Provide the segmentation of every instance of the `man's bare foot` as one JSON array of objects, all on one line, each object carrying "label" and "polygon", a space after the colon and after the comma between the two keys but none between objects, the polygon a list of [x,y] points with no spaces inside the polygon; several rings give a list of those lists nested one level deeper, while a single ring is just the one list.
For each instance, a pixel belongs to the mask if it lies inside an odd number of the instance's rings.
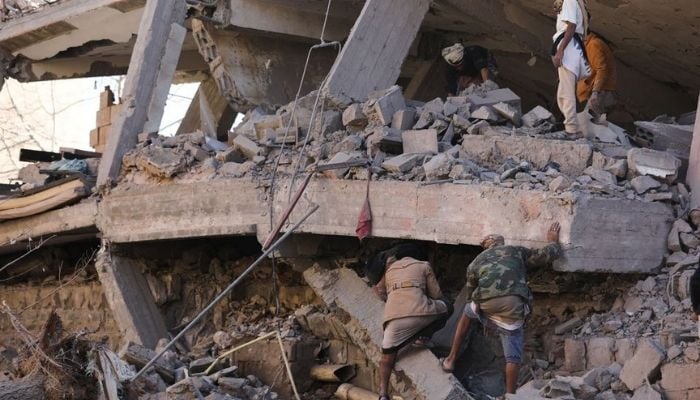
[{"label": "man's bare foot", "polygon": [[439,364],[441,368],[444,372],[451,373],[454,371],[454,362],[448,362],[448,358],[440,358],[439,360]]}]

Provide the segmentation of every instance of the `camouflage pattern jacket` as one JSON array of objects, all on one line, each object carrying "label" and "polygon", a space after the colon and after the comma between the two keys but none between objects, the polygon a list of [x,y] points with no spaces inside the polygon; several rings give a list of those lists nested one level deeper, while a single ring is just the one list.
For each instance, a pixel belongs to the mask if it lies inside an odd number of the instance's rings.
[{"label": "camouflage pattern jacket", "polygon": [[498,246],[485,250],[474,259],[467,269],[467,298],[477,303],[494,298],[511,295],[521,296],[528,303],[531,299],[531,293],[527,283],[527,270],[549,264],[561,255],[561,248],[558,243],[552,243],[540,249],[530,249],[518,246]]}]

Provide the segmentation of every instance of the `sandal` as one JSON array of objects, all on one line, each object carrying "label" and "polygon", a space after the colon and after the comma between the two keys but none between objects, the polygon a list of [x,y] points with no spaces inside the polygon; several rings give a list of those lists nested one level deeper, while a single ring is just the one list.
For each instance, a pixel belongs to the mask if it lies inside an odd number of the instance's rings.
[{"label": "sandal", "polygon": [[447,368],[444,366],[444,362],[446,359],[446,357],[442,357],[444,358],[439,358],[439,365],[442,370],[447,373],[452,373],[454,372],[454,368]]}]

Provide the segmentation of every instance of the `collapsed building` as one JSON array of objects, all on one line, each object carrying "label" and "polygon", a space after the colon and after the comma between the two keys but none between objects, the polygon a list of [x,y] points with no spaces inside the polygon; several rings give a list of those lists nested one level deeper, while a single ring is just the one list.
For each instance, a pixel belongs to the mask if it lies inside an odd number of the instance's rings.
[{"label": "collapsed building", "polygon": [[[0,204],[0,251],[4,256],[3,366],[9,379],[0,388],[8,393],[45,387],[49,398],[56,384],[31,381],[27,365],[46,354],[55,357],[88,335],[104,336],[103,347],[93,345],[89,353],[101,361],[96,378],[85,384],[108,398],[293,398],[299,390],[313,398],[358,398],[377,389],[382,305],[361,277],[363,259],[400,239],[418,241],[429,250],[437,276],[460,308],[465,270],[485,234],[501,233],[509,245],[543,246],[543,232],[553,222],[560,222],[564,256],[549,269],[530,277],[535,301],[519,398],[645,398],[692,399],[700,395],[697,332],[689,317],[688,278],[698,264],[700,218],[698,125],[693,126],[699,62],[692,30],[671,33],[677,46],[656,46],[652,34],[629,22],[629,32],[618,32],[617,25],[663,12],[672,21],[693,23],[692,4],[671,9],[593,1],[601,32],[619,47],[622,113],[610,117],[627,127],[591,125],[581,116],[587,139],[571,141],[553,128],[553,84],[547,58],[550,18],[546,2],[386,0],[315,2],[262,0],[192,1],[63,1],[35,10],[10,12],[0,32],[3,76],[26,81],[123,74],[128,77],[122,94],[102,93],[96,128],[89,136],[95,152],[66,149],[56,153],[26,151],[20,195],[12,187]],[[499,351],[492,338],[474,331],[454,376],[441,371],[435,355],[448,348],[455,317],[435,338],[434,351],[410,350],[401,355],[391,385],[403,399],[489,398],[503,393]],[[464,35],[495,48],[502,68],[502,90],[477,89],[448,98],[442,96],[444,68],[435,51]],[[175,81],[202,81],[176,136],[158,135],[168,88]],[[271,254],[201,321],[193,319],[265,252]],[[358,244],[355,227],[366,200],[371,206],[371,236]],[[129,387],[130,368],[141,368],[161,350],[164,355],[135,387]],[[36,344],[27,332],[40,331],[42,350],[22,356],[18,330],[26,348]],[[313,382],[310,375],[353,386]],[[181,333],[185,335],[167,351],[164,344]],[[291,235],[272,249],[280,230]],[[247,114],[242,123],[231,128],[238,112]],[[661,110],[678,116],[652,119]],[[318,372],[322,366],[335,368],[332,374]],[[638,93],[644,85],[654,98]],[[80,332],[63,338],[54,332]]]}]

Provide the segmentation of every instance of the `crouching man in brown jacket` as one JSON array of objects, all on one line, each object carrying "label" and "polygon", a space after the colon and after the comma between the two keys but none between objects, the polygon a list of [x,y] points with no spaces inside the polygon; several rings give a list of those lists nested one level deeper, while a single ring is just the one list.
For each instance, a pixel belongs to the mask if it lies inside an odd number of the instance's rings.
[{"label": "crouching man in brown jacket", "polygon": [[380,400],[389,399],[388,392],[390,375],[396,361],[398,351],[407,344],[425,345],[432,335],[443,327],[452,313],[452,306],[444,297],[429,263],[423,260],[427,259],[422,251],[414,244],[402,244],[380,253],[366,264],[366,274],[377,295],[386,302],[383,319],[382,357],[380,363]]}]

